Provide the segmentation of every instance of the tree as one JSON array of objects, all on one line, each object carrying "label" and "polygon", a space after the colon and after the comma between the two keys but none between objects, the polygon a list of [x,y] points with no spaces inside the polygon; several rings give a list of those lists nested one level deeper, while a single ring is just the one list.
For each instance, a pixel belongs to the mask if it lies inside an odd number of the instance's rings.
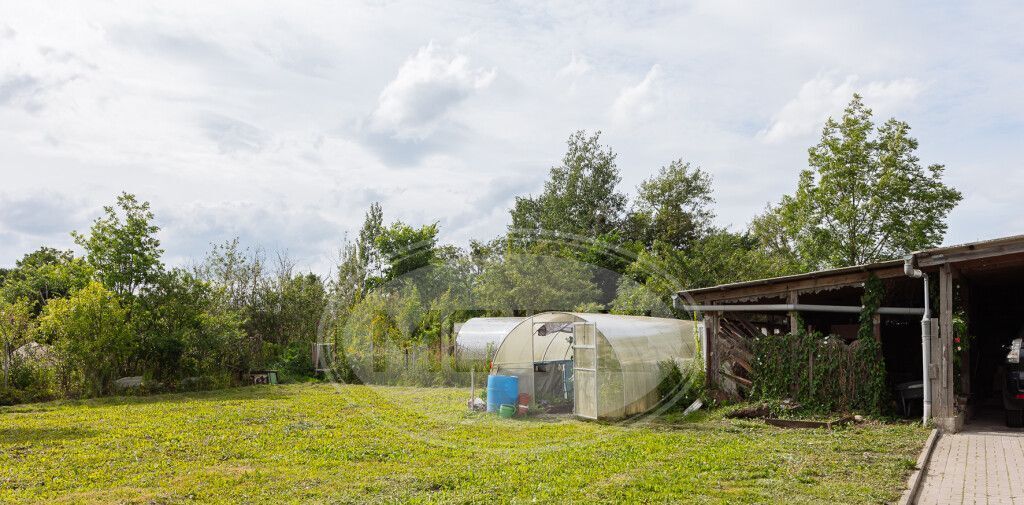
[{"label": "tree", "polygon": [[567,143],[567,151],[560,166],[552,167],[542,193],[536,197],[517,197],[515,205],[511,212],[512,223],[509,228],[510,238],[522,245],[532,244],[545,232],[556,234],[595,237],[615,231],[625,210],[626,196],[616,190],[621,179],[616,163],[616,155],[611,148],[600,144],[600,131],[588,136],[584,131],[577,131],[570,136]]},{"label": "tree", "polygon": [[618,282],[617,294],[610,307],[610,312],[614,314],[636,315],[660,317],[672,317],[671,305],[667,304],[665,298],[644,285],[637,282],[627,276],[621,276]]},{"label": "tree", "polygon": [[258,249],[241,248],[237,237],[222,244],[215,244],[202,263],[194,269],[194,275],[216,287],[221,288],[229,304],[235,309],[244,310],[254,305],[265,274],[265,263],[262,251]]},{"label": "tree", "polygon": [[474,294],[479,305],[495,313],[508,314],[527,314],[552,310],[569,310],[585,303],[597,301],[600,291],[593,281],[594,267],[575,260],[540,254],[507,253],[502,258],[488,262],[479,276],[474,287]]},{"label": "tree", "polygon": [[135,365],[153,377],[162,380],[173,380],[205,374],[223,374],[230,369],[238,370],[237,350],[241,347],[243,319],[240,312],[230,305],[226,291],[198,278],[191,272],[177,268],[164,273],[156,284],[149,286],[140,298],[134,320],[139,340],[136,348]]},{"label": "tree", "polygon": [[3,385],[6,390],[9,386],[9,378],[15,349],[19,346],[28,342],[35,330],[36,324],[32,312],[32,304],[26,297],[12,302],[0,300],[0,342],[3,354]]},{"label": "tree", "polygon": [[141,288],[157,281],[163,268],[161,261],[162,250],[158,239],[154,235],[160,230],[153,222],[154,217],[148,202],[139,202],[133,194],[123,193],[117,199],[116,206],[104,206],[104,216],[95,220],[88,235],[72,232],[75,242],[85,250],[88,263],[94,268],[100,281],[121,298],[135,296]]},{"label": "tree", "polygon": [[[662,307],[671,307],[671,295],[681,290],[698,288],[733,282],[798,273],[799,268],[784,257],[772,254],[763,249],[751,235],[735,233],[724,230],[716,230],[692,244],[687,250],[680,250],[657,240],[649,250],[641,251],[636,260],[627,268],[626,275],[636,283],[625,281],[620,282],[616,298],[612,304],[613,311],[624,313],[635,313]],[[661,299],[659,305],[650,298],[651,293]]]},{"label": "tree", "polygon": [[784,196],[779,205],[768,211],[776,215],[761,218],[754,228],[785,234],[773,240],[790,251],[809,269],[855,265],[899,257],[911,251],[936,246],[941,242],[947,228],[946,217],[962,198],[961,193],[941,182],[945,166],[937,164],[922,168],[915,153],[919,142],[909,135],[910,127],[906,122],[891,119],[876,129],[872,121],[872,111],[865,107],[859,95],[855,95],[839,121],[829,118],[825,124],[820,142],[809,150],[809,168],[801,173],[796,194]]},{"label": "tree", "polygon": [[364,276],[364,289],[367,280],[383,278],[383,260],[378,245],[378,238],[384,233],[383,216],[382,208],[380,202],[373,202],[367,211],[356,242],[356,256],[360,262]]},{"label": "tree", "polygon": [[339,251],[338,263],[336,267],[336,275],[332,287],[332,295],[340,307],[349,307],[358,301],[362,296],[367,276],[367,271],[360,257],[358,246],[346,239]]},{"label": "tree", "polygon": [[627,230],[627,238],[647,248],[657,240],[678,249],[684,249],[697,240],[711,233],[715,216],[711,207],[714,203],[711,175],[699,168],[681,160],[676,160],[661,169],[658,174],[642,182],[638,189],[635,202],[624,223]]},{"label": "tree", "polygon": [[122,307],[117,296],[94,280],[68,298],[51,300],[46,306],[40,319],[40,331],[52,341],[61,360],[60,379],[66,391],[82,393],[89,395],[101,395],[111,392],[114,379],[129,373],[128,360],[134,351],[126,310]]},{"label": "tree", "polygon": [[390,227],[383,229],[376,238],[376,245],[386,264],[384,275],[386,280],[392,280],[421,268],[431,265],[436,257],[436,247],[438,230],[437,223],[422,226],[418,228],[414,228],[399,221],[395,221]]},{"label": "tree", "polygon": [[71,292],[85,286],[91,278],[92,268],[81,258],[75,257],[71,251],[42,247],[36,251],[27,254],[16,263],[16,268],[9,271],[0,289],[0,297],[10,302],[25,298],[31,303],[33,316],[38,314],[47,300],[68,296]]}]

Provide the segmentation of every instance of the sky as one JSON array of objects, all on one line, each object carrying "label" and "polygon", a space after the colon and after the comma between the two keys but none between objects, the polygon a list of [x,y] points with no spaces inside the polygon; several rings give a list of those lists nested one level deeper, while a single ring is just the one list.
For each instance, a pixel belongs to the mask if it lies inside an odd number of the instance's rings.
[{"label": "sky", "polygon": [[856,91],[881,121],[893,116],[911,123],[922,163],[947,166],[946,182],[962,191],[965,199],[950,216],[946,244],[1024,233],[1024,36],[1024,6],[1018,2],[854,2],[837,8],[830,2],[472,2],[190,2],[57,3],[2,0],[0,4],[0,265],[9,265],[38,246],[73,247],[70,230],[83,230],[124,190],[152,203],[168,264],[185,265],[202,257],[212,245],[238,236],[243,244],[286,253],[302,268],[327,274],[345,237],[356,233],[370,202],[382,203],[386,219],[417,225],[438,221],[443,242],[463,245],[503,233],[516,195],[537,194],[574,130],[603,131],[602,139],[617,152],[623,191],[632,194],[639,183],[676,158],[692,162],[714,175],[717,223],[739,231],[768,204],[791,192],[827,116],[837,116]]}]

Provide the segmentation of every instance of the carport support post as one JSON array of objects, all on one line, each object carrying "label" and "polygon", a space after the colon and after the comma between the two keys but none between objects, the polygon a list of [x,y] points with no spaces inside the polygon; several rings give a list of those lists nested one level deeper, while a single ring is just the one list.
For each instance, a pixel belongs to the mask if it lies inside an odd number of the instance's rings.
[{"label": "carport support post", "polygon": [[[798,312],[794,310],[789,312],[790,334],[795,335],[799,333],[799,325]],[[789,291],[787,298],[787,304],[795,305],[799,303],[798,298],[798,293],[794,291]]]},{"label": "carport support post", "polygon": [[933,414],[937,425],[943,430],[953,432],[957,431],[955,419],[957,415],[954,400],[953,377],[953,342],[952,327],[953,305],[953,281],[954,273],[950,264],[946,263],[939,267],[939,322],[938,343],[939,356],[933,356],[933,361],[938,361],[938,374],[935,383],[937,387],[932,391],[933,401]]},{"label": "carport support post", "polygon": [[707,352],[707,361],[705,364],[706,383],[710,390],[716,389],[718,385],[717,376],[720,359],[718,345],[718,341],[721,312],[708,312],[704,314],[705,329],[707,336],[706,340]]}]

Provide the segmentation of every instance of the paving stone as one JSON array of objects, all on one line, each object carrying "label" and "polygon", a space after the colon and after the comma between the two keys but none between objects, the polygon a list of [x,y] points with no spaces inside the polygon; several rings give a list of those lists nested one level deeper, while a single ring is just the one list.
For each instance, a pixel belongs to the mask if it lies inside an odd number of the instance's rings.
[{"label": "paving stone", "polygon": [[918,504],[942,504],[989,504],[1024,505],[1024,431],[1008,429],[994,422],[979,421],[968,425],[963,432],[956,434],[943,434],[936,445],[917,500]]}]

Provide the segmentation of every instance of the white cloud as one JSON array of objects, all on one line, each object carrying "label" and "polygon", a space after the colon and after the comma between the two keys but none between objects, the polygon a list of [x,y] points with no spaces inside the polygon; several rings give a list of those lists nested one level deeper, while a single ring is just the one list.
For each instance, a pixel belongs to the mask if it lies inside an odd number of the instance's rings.
[{"label": "white cloud", "polygon": [[576,79],[582,76],[591,70],[591,66],[585,56],[578,55],[574,50],[571,55],[570,60],[566,65],[559,69],[557,76],[573,79]]},{"label": "white cloud", "polygon": [[371,117],[371,127],[374,131],[390,133],[399,138],[423,138],[428,137],[450,110],[473,94],[489,86],[496,76],[496,69],[473,68],[466,54],[447,53],[431,42],[404,62],[396,76],[380,93],[377,106]]},{"label": "white cloud", "polygon": [[663,93],[661,79],[661,65],[655,64],[650,69],[645,76],[639,83],[622,89],[612,106],[611,112],[612,118],[616,123],[627,125],[648,119],[656,112],[663,99]]},{"label": "white cloud", "polygon": [[812,134],[818,130],[829,115],[838,116],[855,92],[862,95],[866,104],[877,113],[887,113],[916,98],[923,89],[923,85],[915,79],[905,78],[887,81],[874,81],[861,84],[857,76],[852,75],[839,82],[828,76],[817,77],[803,84],[796,97],[786,103],[774,117],[770,125],[758,133],[758,137],[768,143],[780,142]]}]

